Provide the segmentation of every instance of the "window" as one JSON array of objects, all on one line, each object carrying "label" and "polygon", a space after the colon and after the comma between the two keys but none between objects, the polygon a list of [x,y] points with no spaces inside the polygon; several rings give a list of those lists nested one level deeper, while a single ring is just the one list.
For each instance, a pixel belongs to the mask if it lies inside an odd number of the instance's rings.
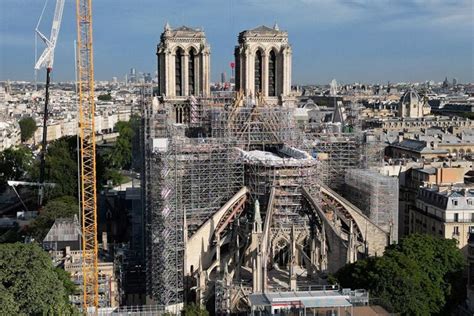
[{"label": "window", "polygon": [[468,205],[473,205],[473,200],[472,199],[468,199],[467,202]]},{"label": "window", "polygon": [[471,222],[474,222],[474,213],[471,213]]},{"label": "window", "polygon": [[454,222],[458,222],[459,220],[459,214],[458,213],[454,213]]},{"label": "window", "polygon": [[176,52],[175,59],[175,90],[176,96],[182,96],[183,94],[183,88],[182,67],[182,62],[183,52],[181,48],[178,48]]},{"label": "window", "polygon": [[263,87],[262,78],[263,67],[262,56],[262,52],[259,50],[257,50],[255,58],[255,94],[262,91],[262,85]]},{"label": "window", "polygon": [[459,235],[459,227],[458,226],[454,226],[453,233],[453,235]]},{"label": "window", "polygon": [[458,204],[458,200],[454,199],[452,201],[452,205],[457,206]]},{"label": "window", "polygon": [[188,87],[189,95],[195,95],[195,54],[194,49],[191,49],[189,56],[188,65]]},{"label": "window", "polygon": [[270,53],[269,58],[269,84],[269,88],[268,95],[271,96],[276,96],[276,55],[273,49]]}]

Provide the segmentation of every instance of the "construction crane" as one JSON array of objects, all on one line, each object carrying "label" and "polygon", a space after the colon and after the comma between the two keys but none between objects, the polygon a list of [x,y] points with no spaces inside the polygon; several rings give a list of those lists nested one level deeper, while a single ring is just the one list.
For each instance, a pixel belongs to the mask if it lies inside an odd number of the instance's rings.
[{"label": "construction crane", "polygon": [[39,205],[43,205],[44,192],[45,170],[45,157],[47,142],[47,125],[48,115],[49,95],[50,79],[54,61],[54,53],[60,29],[64,6],[64,0],[57,0],[49,40],[39,29],[40,24],[48,2],[46,1],[41,14],[39,20],[35,29],[36,33],[47,46],[35,64],[35,70],[38,70],[42,68],[46,68],[46,85],[44,110],[43,119],[43,130],[40,169],[39,188]]},{"label": "construction crane", "polygon": [[83,283],[83,312],[87,313],[93,310],[95,315],[99,306],[98,281],[98,253],[97,230],[96,159],[95,134],[94,66],[93,60],[92,13],[92,0],[76,0],[77,44],[77,82],[79,101],[78,109],[80,150],[80,181],[82,217],[82,261]]}]

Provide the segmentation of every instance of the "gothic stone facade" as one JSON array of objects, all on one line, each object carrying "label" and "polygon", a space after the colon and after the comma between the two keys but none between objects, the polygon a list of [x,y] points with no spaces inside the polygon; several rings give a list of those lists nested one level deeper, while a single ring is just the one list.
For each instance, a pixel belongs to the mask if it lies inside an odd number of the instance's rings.
[{"label": "gothic stone facade", "polygon": [[280,31],[277,25],[272,28],[262,26],[241,32],[238,38],[238,45],[235,49],[236,73],[236,90],[241,91],[247,96],[255,96],[260,93],[269,103],[275,103],[279,98],[289,96],[291,89],[291,60],[292,52],[291,47],[288,42],[288,33],[285,31]]},{"label": "gothic stone facade", "polygon": [[200,29],[195,29],[184,26],[173,29],[167,24],[166,24],[157,48],[159,83],[159,89],[160,95],[170,98],[179,99],[185,99],[191,96],[207,96],[210,92],[210,47],[206,40],[204,32]]}]

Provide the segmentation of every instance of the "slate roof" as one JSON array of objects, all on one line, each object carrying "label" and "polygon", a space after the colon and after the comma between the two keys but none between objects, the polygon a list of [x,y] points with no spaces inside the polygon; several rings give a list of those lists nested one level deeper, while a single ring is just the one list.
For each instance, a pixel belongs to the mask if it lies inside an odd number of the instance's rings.
[{"label": "slate roof", "polygon": [[447,150],[444,149],[430,148],[425,141],[414,140],[410,139],[406,139],[401,142],[395,143],[390,146],[394,146],[393,147],[411,151],[419,153],[447,153]]},{"label": "slate roof", "polygon": [[263,33],[279,33],[280,31],[274,29],[266,26],[264,24],[253,29],[247,30],[248,32]]}]

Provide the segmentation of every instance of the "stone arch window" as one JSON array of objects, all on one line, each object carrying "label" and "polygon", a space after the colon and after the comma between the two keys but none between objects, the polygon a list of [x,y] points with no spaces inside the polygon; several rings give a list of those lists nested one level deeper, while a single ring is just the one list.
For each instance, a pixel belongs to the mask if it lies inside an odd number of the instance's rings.
[{"label": "stone arch window", "polygon": [[188,87],[189,95],[195,95],[196,91],[196,87],[195,68],[195,62],[196,52],[194,48],[191,48],[190,53],[189,51],[188,70]]},{"label": "stone arch window", "polygon": [[269,56],[269,63],[268,68],[269,72],[268,77],[268,95],[271,96],[276,96],[276,54],[274,50],[271,50]]},{"label": "stone arch window", "polygon": [[291,253],[290,245],[288,241],[283,238],[281,238],[276,242],[274,243],[273,256],[272,261],[277,264],[280,268],[286,268],[290,262],[291,258],[290,257]]},{"label": "stone arch window", "polygon": [[262,52],[259,48],[256,52],[255,57],[255,77],[254,75],[255,81],[255,94],[262,91],[263,89],[262,72],[263,74],[263,59]]},{"label": "stone arch window", "polygon": [[182,123],[183,121],[183,110],[181,106],[177,106],[175,109],[176,123]]},{"label": "stone arch window", "polygon": [[183,67],[183,63],[182,63],[184,52],[182,48],[178,48],[176,51],[175,58],[175,90],[176,96],[183,96],[183,78],[182,73]]},{"label": "stone arch window", "polygon": [[190,122],[190,108],[187,104],[185,107],[184,105],[183,112],[182,123],[189,124]]}]

